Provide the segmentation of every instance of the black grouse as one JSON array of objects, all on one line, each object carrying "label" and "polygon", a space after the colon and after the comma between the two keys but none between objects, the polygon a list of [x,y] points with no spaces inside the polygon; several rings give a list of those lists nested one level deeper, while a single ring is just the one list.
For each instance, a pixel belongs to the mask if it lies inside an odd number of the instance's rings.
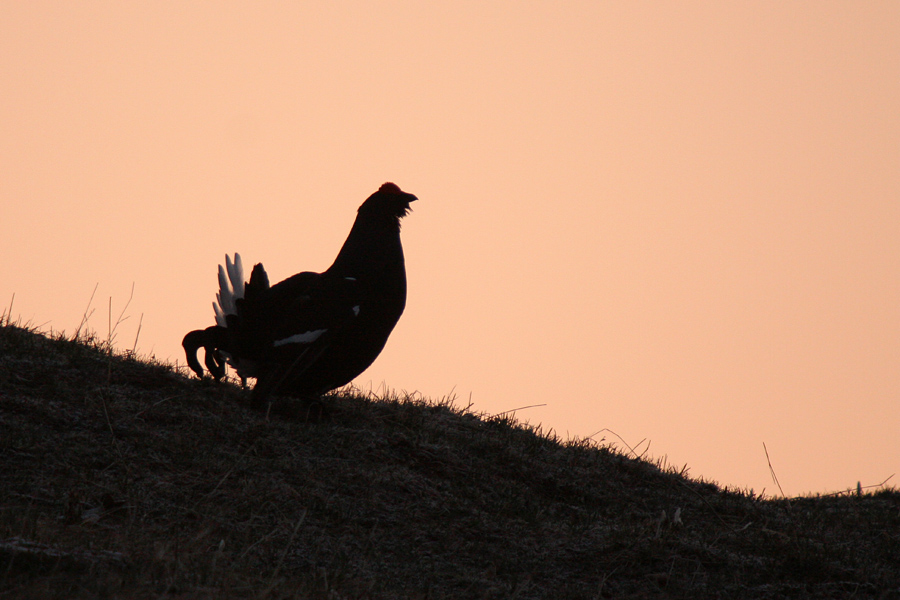
[{"label": "black grouse", "polygon": [[226,267],[219,266],[219,291],[214,307],[217,325],[188,333],[182,342],[189,366],[198,376],[203,377],[203,368],[197,360],[197,350],[205,348],[205,364],[215,379],[223,377],[226,362],[235,369],[243,382],[248,376],[258,379],[253,394],[255,403],[259,403],[272,393],[311,399],[348,383],[372,364],[380,353],[405,308],[407,288],[404,257],[400,237],[400,219],[410,211],[410,202],[417,200],[416,196],[404,192],[393,183],[385,183],[361,205],[351,231],[333,264],[324,273],[302,272],[270,287],[263,264],[256,264],[246,285],[240,255],[236,254],[233,262],[226,254]]}]

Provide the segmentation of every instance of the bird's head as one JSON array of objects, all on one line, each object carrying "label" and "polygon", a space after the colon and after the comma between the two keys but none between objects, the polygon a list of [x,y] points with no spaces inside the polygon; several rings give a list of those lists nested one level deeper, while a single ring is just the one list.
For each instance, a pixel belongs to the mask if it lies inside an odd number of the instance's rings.
[{"label": "bird's head", "polygon": [[360,206],[358,212],[360,216],[365,215],[380,219],[386,218],[399,224],[399,219],[407,215],[410,210],[410,202],[417,200],[417,196],[402,191],[396,184],[388,182],[384,184]]}]

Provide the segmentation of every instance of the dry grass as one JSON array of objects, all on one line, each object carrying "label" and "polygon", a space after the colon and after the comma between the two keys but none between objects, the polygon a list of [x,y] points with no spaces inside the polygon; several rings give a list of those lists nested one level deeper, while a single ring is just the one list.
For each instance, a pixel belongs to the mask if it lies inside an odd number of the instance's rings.
[{"label": "dry grass", "polygon": [[428,401],[413,395],[377,397],[346,392],[327,397],[321,406],[299,407],[285,401],[268,415],[247,409],[245,393],[235,386],[189,379],[168,366],[112,354],[102,341],[56,339],[6,323],[0,336],[0,598],[900,598],[900,493],[886,489],[872,494],[766,500],[691,479],[593,442],[566,442],[507,417],[476,415],[450,401]]}]

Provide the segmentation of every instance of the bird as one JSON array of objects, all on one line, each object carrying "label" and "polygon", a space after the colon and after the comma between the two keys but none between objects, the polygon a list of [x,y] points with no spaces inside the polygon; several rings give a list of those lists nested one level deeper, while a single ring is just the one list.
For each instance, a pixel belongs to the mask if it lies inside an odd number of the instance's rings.
[{"label": "bird", "polygon": [[405,262],[400,236],[400,220],[411,211],[410,205],[417,197],[388,181],[362,203],[350,232],[333,263],[325,272],[301,272],[271,286],[262,263],[255,264],[246,283],[241,255],[225,256],[225,265],[218,268],[219,291],[213,304],[216,325],[187,333],[182,342],[189,367],[202,379],[205,371],[197,359],[198,349],[205,348],[205,367],[217,381],[224,376],[226,363],[234,368],[245,386],[248,377],[257,379],[252,392],[253,405],[259,405],[273,394],[311,400],[348,383],[369,367],[381,352],[405,308],[407,295]]}]

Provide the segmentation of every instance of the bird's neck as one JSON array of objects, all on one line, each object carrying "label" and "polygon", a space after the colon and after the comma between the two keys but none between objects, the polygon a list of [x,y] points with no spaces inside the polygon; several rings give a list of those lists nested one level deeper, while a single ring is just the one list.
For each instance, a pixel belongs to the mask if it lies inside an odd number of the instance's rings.
[{"label": "bird's neck", "polygon": [[377,272],[386,262],[398,259],[403,260],[399,223],[396,219],[392,222],[382,222],[362,221],[358,216],[346,240],[334,262],[328,270],[330,274],[340,276],[355,276],[360,273]]}]

